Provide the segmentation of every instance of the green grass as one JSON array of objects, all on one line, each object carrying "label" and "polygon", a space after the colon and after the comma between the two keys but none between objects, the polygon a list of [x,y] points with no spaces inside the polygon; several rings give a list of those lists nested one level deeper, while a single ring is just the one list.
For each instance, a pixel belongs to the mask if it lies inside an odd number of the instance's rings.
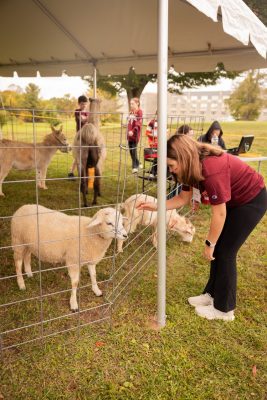
[{"label": "green grass", "polygon": [[[161,331],[151,330],[149,322],[156,312],[156,258],[152,259],[132,285],[113,312],[112,327],[109,322],[89,326],[64,334],[46,340],[42,343],[28,344],[3,352],[0,391],[5,400],[65,399],[120,400],[209,400],[213,399],[262,400],[266,398],[266,318],[264,302],[264,281],[265,277],[267,218],[261,222],[241,249],[238,258],[238,302],[235,322],[226,324],[220,321],[206,321],[196,316],[193,309],[186,302],[187,297],[200,293],[207,279],[209,266],[202,256],[203,244],[209,221],[209,208],[203,207],[193,220],[197,230],[193,243],[189,245],[182,244],[175,236],[168,238],[167,249],[168,259],[167,282],[167,326]],[[55,209],[67,209],[79,206],[78,184],[74,182],[50,181],[47,190],[39,193],[39,203]],[[111,273],[122,265],[123,260],[129,259],[114,281],[115,286],[133,267],[140,256],[146,256],[152,246],[147,242],[136,255],[133,250],[148,237],[148,233],[144,233],[116,259],[115,265],[108,259],[99,264],[97,271],[99,281],[108,279]],[[225,142],[230,146],[238,144],[241,135],[251,133],[256,134],[252,152],[266,155],[266,141],[267,123],[238,123],[223,123]],[[22,204],[35,202],[35,183],[19,183],[3,185],[6,197],[0,200],[1,217],[11,215]],[[0,310],[1,330],[38,321],[40,317],[40,302],[32,301]],[[34,277],[26,280],[26,292],[19,291],[15,280],[0,281],[0,296],[1,304],[39,294],[39,276],[37,272]],[[109,204],[116,201],[117,178],[119,153],[117,147],[108,156],[105,171],[107,177],[103,182],[103,195],[99,204]],[[47,297],[42,306],[45,319],[69,313],[68,304],[70,292]],[[70,280],[65,270],[42,272],[44,293],[49,293],[70,288]],[[57,154],[49,169],[48,177],[65,177],[71,161],[71,156]],[[45,334],[77,326],[77,314],[44,325]],[[14,273],[12,250],[1,250],[0,276],[7,276]],[[105,299],[95,299],[89,287],[81,290],[81,310],[93,305],[104,304]],[[13,333],[3,338],[4,344],[10,344],[17,340],[31,339],[40,334],[39,329],[34,328],[21,334]],[[10,220],[0,220],[0,246],[10,246]],[[116,125],[102,128],[109,145],[118,140],[119,130]],[[125,189],[125,197],[141,189],[140,181],[129,175]],[[86,323],[105,315],[105,308],[100,312],[87,312],[81,315],[80,323]],[[34,178],[34,173],[11,172],[7,180]],[[83,286],[90,282],[85,266],[80,279]],[[107,297],[112,291],[112,285],[104,282],[101,286]],[[71,123],[64,128],[70,142],[74,132]],[[46,129],[44,124],[37,124],[38,133],[41,137]],[[18,136],[25,132],[25,126],[16,126]],[[38,272],[38,261],[33,259],[33,270]],[[266,179],[267,167],[263,162],[262,171]],[[84,214],[91,216],[92,210],[85,210]],[[257,373],[253,375],[252,368],[256,365]],[[51,265],[42,263],[43,270]],[[124,184],[120,183],[120,194]],[[127,172],[130,167],[127,160]],[[114,250],[112,245],[109,254]]]}]

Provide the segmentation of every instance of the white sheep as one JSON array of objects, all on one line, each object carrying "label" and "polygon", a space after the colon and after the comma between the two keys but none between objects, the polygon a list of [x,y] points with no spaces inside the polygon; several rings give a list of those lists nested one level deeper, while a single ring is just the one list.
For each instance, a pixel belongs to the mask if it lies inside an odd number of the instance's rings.
[{"label": "white sheep", "polygon": [[116,237],[121,240],[127,239],[127,234],[123,226],[123,217],[119,212],[112,208],[107,208],[99,210],[92,218],[87,217],[71,216],[38,205],[38,215],[37,212],[37,204],[21,206],[13,215],[11,223],[11,232],[17,278],[17,282],[20,289],[25,290],[25,285],[22,273],[22,264],[28,277],[32,277],[31,262],[31,254],[33,254],[42,261],[53,263],[64,263],[67,267],[71,282],[72,288],[70,300],[70,307],[72,311],[78,311],[77,294],[77,289],[79,281],[80,270],[79,265],[88,264],[88,268],[91,279],[92,289],[96,296],[101,296],[102,293],[98,286],[96,278],[96,265],[104,256],[112,241],[112,239]]},{"label": "white sheep", "polygon": [[[127,233],[133,233],[136,229],[139,224],[146,226],[152,225],[153,229],[152,242],[157,249],[157,211],[138,210],[136,207],[140,204],[144,202],[157,202],[157,199],[153,197],[146,194],[136,194],[128,198],[124,203],[120,204],[120,208],[124,211],[124,216],[126,217],[124,221],[124,226]],[[175,210],[167,210],[166,213],[166,219],[167,229],[171,231],[177,232],[181,237],[183,242],[191,242],[195,233],[195,228],[189,220],[184,217],[179,215]],[[117,248],[118,252],[122,252],[123,240],[118,240]]]}]

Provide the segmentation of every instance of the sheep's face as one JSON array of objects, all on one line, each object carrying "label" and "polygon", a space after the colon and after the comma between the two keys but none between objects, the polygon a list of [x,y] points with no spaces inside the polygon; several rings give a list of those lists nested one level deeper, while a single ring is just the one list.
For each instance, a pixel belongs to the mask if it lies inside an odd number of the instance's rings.
[{"label": "sheep's face", "polygon": [[106,208],[97,212],[96,216],[93,219],[89,226],[99,226],[99,234],[106,239],[111,239],[116,238],[122,240],[126,240],[128,236],[126,231],[123,225],[123,217],[121,213],[112,208]]},{"label": "sheep's face", "polygon": [[195,234],[195,228],[191,222],[187,219],[176,214],[171,217],[169,222],[169,226],[168,226],[170,230],[178,233],[181,237],[182,241],[187,242],[192,242],[194,234]]}]

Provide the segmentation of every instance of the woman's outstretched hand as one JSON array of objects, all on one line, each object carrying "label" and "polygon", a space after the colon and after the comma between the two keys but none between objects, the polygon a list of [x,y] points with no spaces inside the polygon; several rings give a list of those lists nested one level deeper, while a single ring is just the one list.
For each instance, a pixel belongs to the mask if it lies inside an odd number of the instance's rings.
[{"label": "woman's outstretched hand", "polygon": [[153,211],[157,211],[157,203],[153,202],[143,202],[141,203],[137,206],[136,207],[137,210],[142,210]]},{"label": "woman's outstretched hand", "polygon": [[205,246],[204,252],[203,254],[205,258],[209,261],[215,260],[215,259],[213,255],[214,252],[214,248],[210,248],[212,247]]}]

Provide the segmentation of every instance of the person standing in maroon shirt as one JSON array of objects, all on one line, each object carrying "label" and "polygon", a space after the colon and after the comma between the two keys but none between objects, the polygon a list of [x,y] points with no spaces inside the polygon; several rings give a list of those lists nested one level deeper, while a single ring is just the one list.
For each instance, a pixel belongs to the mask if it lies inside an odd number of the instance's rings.
[{"label": "person standing in maroon shirt", "polygon": [[[262,176],[237,157],[226,153],[221,148],[197,142],[185,135],[174,135],[167,141],[167,163],[171,172],[176,175],[178,180],[185,184],[181,193],[166,202],[168,210],[178,208],[191,202],[192,194],[192,188],[199,189],[200,192],[206,191],[209,197],[212,210],[210,228],[205,240],[204,257],[211,262],[209,279],[202,295],[188,298],[190,305],[194,306],[197,314],[202,317],[209,319],[221,319],[227,321],[234,321],[234,312],[236,305],[236,293],[237,279],[236,262],[237,252],[264,215],[267,208],[267,193]],[[152,211],[157,209],[156,203],[143,203],[137,208]]]},{"label": "person standing in maroon shirt", "polygon": [[140,139],[142,127],[142,115],[143,117],[142,111],[140,108],[140,102],[139,98],[132,98],[130,102],[130,113],[128,117],[127,136],[128,144],[132,161],[132,173],[138,173],[138,168],[143,168],[138,159],[137,152],[137,147]]}]

